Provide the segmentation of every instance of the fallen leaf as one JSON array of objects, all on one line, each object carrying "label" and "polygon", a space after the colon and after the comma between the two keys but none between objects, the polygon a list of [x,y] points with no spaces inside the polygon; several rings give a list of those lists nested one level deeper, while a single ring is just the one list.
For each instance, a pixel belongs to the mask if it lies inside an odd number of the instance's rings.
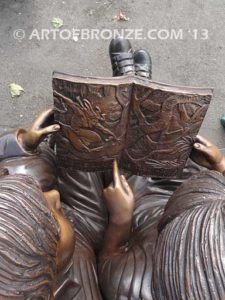
[{"label": "fallen leaf", "polygon": [[52,24],[54,28],[58,29],[62,27],[64,24],[63,20],[61,18],[55,17],[52,19]]},{"label": "fallen leaf", "polygon": [[11,83],[9,86],[11,95],[12,98],[17,97],[19,97],[20,96],[22,92],[24,92],[23,86],[22,88],[20,85],[19,85],[15,83]]},{"label": "fallen leaf", "polygon": [[112,19],[115,19],[119,21],[128,21],[131,19],[128,17],[123,13],[122,12],[121,10],[119,13],[120,14],[116,16]]}]

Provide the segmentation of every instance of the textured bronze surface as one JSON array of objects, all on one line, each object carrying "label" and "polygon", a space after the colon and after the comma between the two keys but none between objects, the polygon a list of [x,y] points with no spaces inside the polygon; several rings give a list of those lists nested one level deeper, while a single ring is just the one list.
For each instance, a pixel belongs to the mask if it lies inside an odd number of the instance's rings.
[{"label": "textured bronze surface", "polygon": [[60,167],[90,171],[105,170],[111,168],[113,159],[117,158],[121,168],[131,171],[135,174],[163,177],[179,177],[181,174],[192,147],[194,138],[198,132],[208,108],[212,97],[212,89],[174,87],[167,85],[153,82],[147,79],[135,76],[126,76],[115,78],[80,77],[56,73],[53,77],[53,82],[55,113],[55,121],[61,125],[61,129],[56,138],[57,156]]},{"label": "textured bronze surface", "polygon": [[[23,211],[24,207],[20,205],[16,197],[19,193],[19,186],[14,186],[21,173],[37,178],[43,190],[51,190],[55,185],[56,175],[58,180],[58,186],[63,203],[63,209],[76,234],[76,245],[70,267],[63,273],[57,274],[54,290],[55,299],[78,300],[106,300],[127,298],[132,299],[171,299],[167,294],[176,293],[175,299],[181,299],[179,292],[183,290],[182,274],[186,274],[186,278],[192,282],[192,275],[182,272],[177,275],[175,265],[164,263],[163,255],[175,255],[174,260],[181,269],[183,257],[188,257],[188,248],[185,239],[189,237],[191,245],[192,232],[196,232],[195,236],[197,241],[208,226],[201,226],[201,218],[195,217],[199,223],[196,227],[190,218],[190,223],[183,222],[183,214],[189,218],[196,207],[198,213],[202,206],[206,213],[206,222],[213,224],[211,218],[211,209],[208,213],[208,203],[212,200],[212,172],[205,174],[210,178],[195,177],[180,189],[179,195],[175,194],[167,205],[163,218],[161,219],[167,201],[180,184],[181,180],[156,179],[126,174],[126,178],[134,194],[135,204],[133,215],[129,217],[132,222],[130,234],[119,247],[105,256],[101,255],[105,247],[115,242],[116,237],[113,232],[106,240],[106,234],[109,228],[112,211],[102,197],[102,192],[113,179],[112,172],[85,172],[60,168],[56,174],[53,151],[40,145],[39,150],[29,155],[25,152],[18,157],[11,157],[7,151],[3,153],[5,158],[0,165],[3,177],[7,169],[14,182],[8,184],[15,189],[15,201],[18,207],[18,211]],[[210,162],[210,168],[216,167],[222,158],[210,142],[198,136],[197,143],[202,146],[194,148],[202,153],[201,160],[194,154],[196,162],[205,165],[205,158]],[[121,207],[120,221],[125,217],[127,224],[127,210],[124,204],[125,199],[118,195],[118,199],[113,199],[114,205]],[[7,139],[7,134],[0,138],[0,145],[10,141],[19,143],[17,136],[18,131],[14,131],[15,138],[12,139],[12,132]],[[199,168],[192,163],[185,171],[184,178],[199,172]],[[187,286],[184,296],[189,293],[196,294],[203,291],[207,296],[211,293],[210,289],[191,289]],[[180,237],[179,231],[182,226],[189,226],[189,234]],[[214,200],[220,199],[224,190],[224,182],[223,185],[216,185],[222,194],[214,193]],[[206,280],[202,276],[201,287],[206,283],[210,282],[212,275],[207,270]],[[172,286],[168,285],[168,276],[167,267],[171,268],[171,274]],[[216,246],[218,234],[211,234],[209,229],[210,238],[214,238],[213,242]],[[25,189],[21,189],[21,201],[27,193]],[[206,252],[205,258],[211,257],[216,258],[213,253]],[[169,228],[174,235],[174,240],[167,234]],[[199,249],[199,244],[193,243],[194,252]],[[33,203],[39,203],[38,197],[33,197]],[[157,241],[157,226],[160,230],[158,243]],[[203,185],[208,188],[202,196]],[[164,245],[168,246],[167,252],[163,251]],[[4,243],[2,249],[6,248],[8,252],[8,246]],[[203,247],[207,249],[214,249],[209,242],[210,247]],[[33,229],[32,233],[36,238],[37,234]],[[177,221],[179,226],[172,227]],[[200,245],[204,245],[206,241],[201,241]],[[213,222],[219,223],[216,217]],[[220,208],[217,216],[221,215]],[[17,209],[16,205],[10,209]],[[121,229],[116,228],[119,234]],[[7,285],[7,290],[12,286]],[[223,232],[219,230],[221,237]],[[191,258],[196,257],[191,254]],[[222,294],[224,289],[220,289]],[[196,266],[200,269],[201,265]],[[179,253],[177,256],[173,253]]]},{"label": "textured bronze surface", "polygon": [[56,220],[53,216],[49,208],[42,192],[36,181],[31,177],[19,174],[0,177],[0,258],[0,299],[22,300],[27,299],[50,299],[53,290],[56,273],[56,257],[57,247],[60,237],[59,233],[60,229]]},{"label": "textured bronze surface", "polygon": [[211,299],[209,300],[225,299],[225,287],[223,283],[225,279],[225,270],[224,253],[225,249],[224,232],[225,179],[220,173],[213,171],[205,171],[195,175],[181,185],[169,200],[166,206],[163,217],[159,223],[159,235],[155,249],[153,274],[152,291],[154,300],[187,299]]}]

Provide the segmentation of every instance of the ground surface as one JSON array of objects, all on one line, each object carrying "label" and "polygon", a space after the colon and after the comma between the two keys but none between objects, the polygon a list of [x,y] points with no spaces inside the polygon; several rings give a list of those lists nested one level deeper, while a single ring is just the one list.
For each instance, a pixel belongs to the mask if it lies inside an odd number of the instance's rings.
[{"label": "ground surface", "polygon": [[[57,38],[52,38],[39,40],[42,29],[53,29],[51,22],[53,17],[59,17],[63,19],[65,24],[63,29],[69,29],[96,28],[101,30],[118,28],[143,29],[143,35],[146,37],[148,31],[153,29],[151,38],[132,40],[134,48],[141,47],[147,48],[151,53],[153,61],[153,79],[159,81],[171,84],[214,87],[214,100],[208,112],[202,127],[201,133],[217,143],[221,147],[225,147],[225,134],[219,122],[221,114],[225,111],[224,97],[225,91],[225,55],[224,51],[225,29],[224,24],[225,6],[223,0],[128,0],[120,1],[106,0],[102,1],[88,0],[79,1],[75,0],[54,1],[46,0],[0,0],[0,56],[1,60],[0,75],[0,132],[13,127],[28,125],[38,112],[52,104],[51,75],[53,70],[59,70],[64,72],[85,75],[110,76],[111,72],[108,54],[108,39],[85,39],[76,41]],[[13,82],[20,84],[26,92],[18,98],[11,99],[8,85]],[[112,19],[121,10],[131,19],[126,22],[119,22]],[[19,40],[14,38],[14,32],[18,29],[23,29],[25,33],[25,38]],[[164,31],[159,38],[153,39],[162,29],[167,31],[170,36]],[[37,29],[36,36],[29,37]],[[177,40],[173,34],[173,29],[178,36]],[[207,37],[205,29],[209,30]],[[20,31],[17,36],[22,36]]]}]

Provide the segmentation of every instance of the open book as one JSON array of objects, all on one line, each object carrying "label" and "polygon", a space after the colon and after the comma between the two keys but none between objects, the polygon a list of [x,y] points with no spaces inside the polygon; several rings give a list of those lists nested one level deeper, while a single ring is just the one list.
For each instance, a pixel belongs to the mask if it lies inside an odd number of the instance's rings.
[{"label": "open book", "polygon": [[199,130],[206,113],[212,97],[212,89],[177,87],[159,83],[140,77],[131,75],[112,78],[89,77],[73,76],[54,72],[53,79],[53,88],[55,112],[55,121],[61,125],[61,130],[56,137],[56,150],[58,162],[60,167],[90,171],[98,171],[112,168],[112,162],[116,157],[121,168],[130,171],[134,174],[173,178],[180,176],[191,151],[194,139]]}]

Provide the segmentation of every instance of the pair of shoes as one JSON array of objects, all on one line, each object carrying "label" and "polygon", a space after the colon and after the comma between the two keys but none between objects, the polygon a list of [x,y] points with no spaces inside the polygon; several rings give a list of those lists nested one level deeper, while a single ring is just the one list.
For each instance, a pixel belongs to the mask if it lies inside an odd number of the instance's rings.
[{"label": "pair of shoes", "polygon": [[111,60],[112,68],[113,72],[113,76],[121,76],[129,74],[135,74],[139,76],[144,77],[151,79],[152,71],[152,63],[151,58],[149,52],[144,49],[136,50],[133,54],[133,50],[129,40],[121,38],[112,39],[109,48],[109,53]]}]

